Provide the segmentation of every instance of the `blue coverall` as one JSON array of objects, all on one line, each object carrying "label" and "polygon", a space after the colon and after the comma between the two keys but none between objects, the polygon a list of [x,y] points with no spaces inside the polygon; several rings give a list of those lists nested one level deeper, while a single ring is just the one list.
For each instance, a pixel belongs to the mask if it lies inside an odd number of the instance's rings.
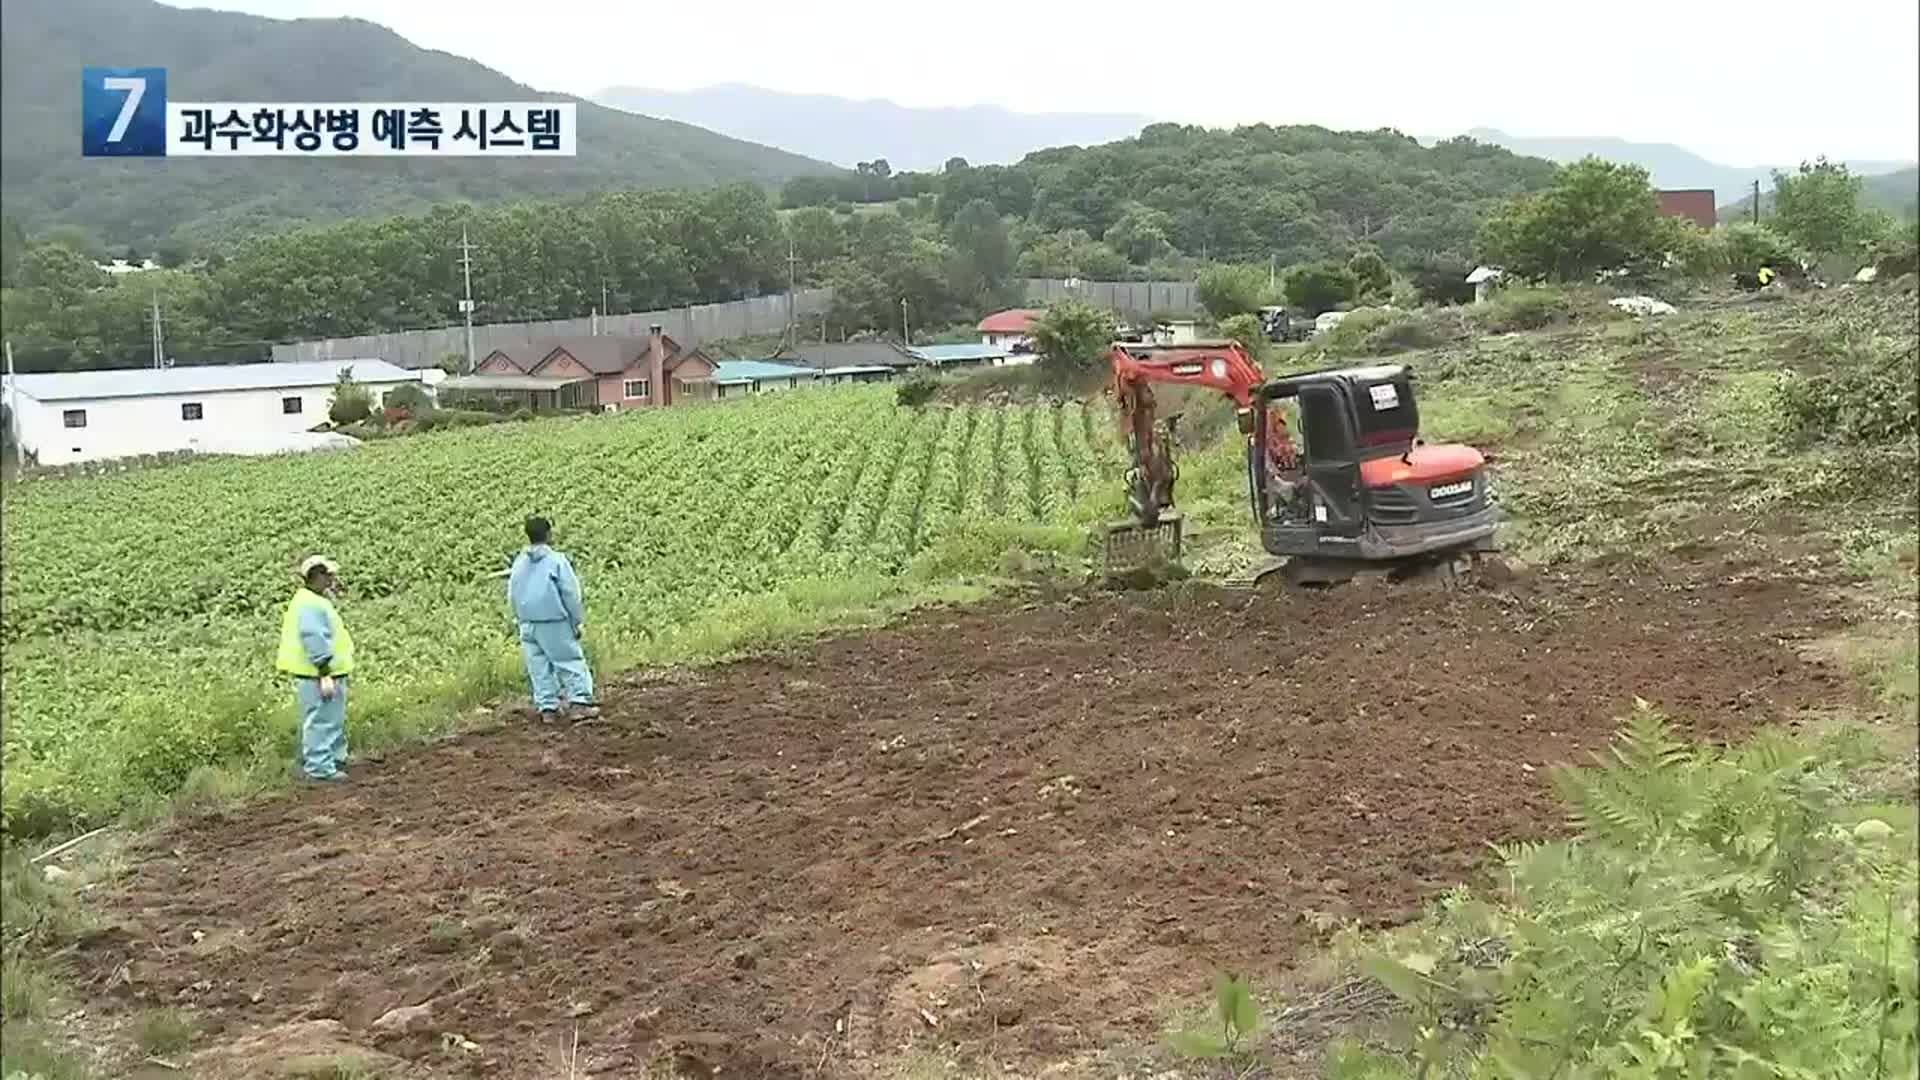
[{"label": "blue coverall", "polygon": [[[315,779],[331,779],[348,761],[345,718],[351,676],[343,674],[332,677],[336,688],[330,701],[322,698],[318,678],[295,678],[296,699],[301,715],[301,764],[306,775]],[[325,610],[317,605],[298,608],[297,622],[301,644],[311,662],[316,663],[334,658],[335,648],[332,624]]]},{"label": "blue coverall", "polygon": [[580,630],[584,622],[584,609],[579,580],[566,556],[544,544],[530,545],[516,556],[509,574],[508,595],[516,621],[535,707],[543,713],[557,711],[562,694],[574,706],[594,705],[593,678],[580,643]]}]

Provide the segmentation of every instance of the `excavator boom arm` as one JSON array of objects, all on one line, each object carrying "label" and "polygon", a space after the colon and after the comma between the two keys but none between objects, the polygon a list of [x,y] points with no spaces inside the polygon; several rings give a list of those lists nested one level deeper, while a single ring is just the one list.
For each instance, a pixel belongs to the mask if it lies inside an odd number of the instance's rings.
[{"label": "excavator boom arm", "polygon": [[[1164,436],[1158,428],[1151,383],[1210,387],[1229,396],[1237,406],[1240,430],[1252,439],[1255,392],[1265,379],[1258,365],[1241,344],[1229,342],[1217,344],[1170,346],[1113,345],[1109,355],[1112,372],[1112,387],[1122,432],[1129,442],[1130,466],[1127,474],[1129,510],[1144,528],[1157,526],[1162,510],[1173,507],[1173,484],[1178,475],[1171,458],[1171,422]],[[1287,458],[1293,456],[1284,423],[1271,418],[1268,427],[1269,444],[1283,447]]]}]

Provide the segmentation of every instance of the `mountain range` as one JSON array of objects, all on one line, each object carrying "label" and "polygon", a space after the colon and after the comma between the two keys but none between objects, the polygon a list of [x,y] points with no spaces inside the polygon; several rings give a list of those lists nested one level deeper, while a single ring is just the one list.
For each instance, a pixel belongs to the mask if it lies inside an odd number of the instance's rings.
[{"label": "mountain range", "polygon": [[[935,171],[956,155],[975,165],[1016,162],[1028,153],[1056,146],[1104,144],[1136,134],[1157,118],[1131,113],[1024,113],[993,106],[925,108],[904,106],[887,100],[862,100],[814,94],[792,94],[734,82],[684,92],[616,86],[595,94],[595,100],[617,108],[697,125],[738,138],[779,146],[847,167],[881,157],[895,170]],[[1465,132],[1477,141],[1563,164],[1591,155],[1647,168],[1656,187],[1667,189],[1713,189],[1719,206],[1749,197],[1755,181],[1770,190],[1773,170],[1791,171],[1799,162],[1757,166],[1726,166],[1675,144],[1639,142],[1608,136],[1515,136],[1487,126]],[[1862,160],[1845,162],[1856,174],[1873,177],[1915,167],[1912,161]],[[1437,137],[1419,140],[1431,146]]]},{"label": "mountain range", "polygon": [[955,156],[975,165],[1014,163],[1031,151],[1056,146],[1100,144],[1135,135],[1153,119],[1140,115],[1117,113],[1025,113],[987,104],[962,107],[908,107],[886,100],[860,100],[824,95],[786,93],[743,84],[731,83],[684,91],[615,86],[594,95],[600,103],[627,111],[694,124],[735,138],[781,146],[804,155],[847,167],[876,158],[885,159],[895,171],[936,171]]},{"label": "mountain range", "polygon": [[579,100],[532,90],[477,62],[415,45],[377,23],[345,18],[283,20],[208,10],[185,10],[146,0],[5,0],[5,34],[0,39],[0,192],[7,214],[32,232],[56,225],[78,226],[100,245],[132,245],[146,251],[168,243],[203,244],[310,220],[404,212],[452,199],[491,202],[625,189],[698,186],[741,180],[774,188],[794,176],[832,173],[833,167],[785,150],[734,139],[678,121],[639,116],[585,101],[577,107],[577,156],[571,159],[331,160],[242,159],[229,161],[83,158],[79,153],[80,71],[86,65],[166,67],[169,99],[189,101],[482,101]]},{"label": "mountain range", "polygon": [[[1516,136],[1491,128],[1475,128],[1465,134],[1478,141],[1500,146],[1520,154],[1544,158],[1559,163],[1569,163],[1591,155],[1610,161],[1639,165],[1647,169],[1654,187],[1665,189],[1714,189],[1716,205],[1725,206],[1750,198],[1755,181],[1765,190],[1771,190],[1773,171],[1792,172],[1799,162],[1770,166],[1737,167],[1719,164],[1674,144],[1633,142],[1608,136],[1558,136],[1530,137]],[[1844,162],[1854,174],[1871,177],[1913,168],[1915,162],[1861,160]]]},{"label": "mountain range", "polygon": [[[420,47],[376,23],[350,18],[282,19],[165,5],[152,0],[5,0],[6,30],[0,41],[0,191],[8,218],[31,233],[69,226],[97,248],[204,248],[305,222],[411,212],[445,201],[492,203],[613,191],[744,182],[775,188],[796,177],[835,174],[840,167],[883,157],[897,170],[935,171],[956,156],[976,165],[1017,162],[1036,150],[1108,144],[1135,135],[1154,118],[1128,113],[1021,113],[995,106],[916,108],[885,101],[783,93],[734,83],[684,93],[619,87],[601,93],[599,103],[534,90],[472,60]],[[79,70],[88,65],[160,66],[169,70],[169,98],[181,100],[280,101],[554,100],[578,102],[578,157],[558,160],[119,160],[82,158],[78,152]],[[1601,137],[1519,137],[1477,128],[1472,137],[1519,153],[1564,162],[1590,154],[1646,166],[1661,188],[1713,188],[1724,206],[1770,180],[1771,168],[1722,166],[1677,146]],[[1898,176],[1868,184],[1895,211],[1911,205],[1912,182]],[[1865,177],[1895,174],[1912,162],[1848,162]]]}]

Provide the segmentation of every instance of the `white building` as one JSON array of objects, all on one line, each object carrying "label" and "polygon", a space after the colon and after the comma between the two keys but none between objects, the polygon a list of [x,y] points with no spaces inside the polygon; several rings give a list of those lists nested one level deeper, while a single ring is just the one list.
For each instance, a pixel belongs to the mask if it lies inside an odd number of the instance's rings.
[{"label": "white building", "polygon": [[6,396],[20,446],[44,466],[177,451],[235,452],[230,449],[312,430],[326,423],[334,386],[343,367],[378,400],[397,385],[422,383],[421,372],[402,369],[381,360],[362,360],[97,370],[15,375],[8,380]]},{"label": "white building", "polygon": [[1493,290],[1497,288],[1504,277],[1504,270],[1482,265],[1475,268],[1465,279],[1466,283],[1475,286],[1475,304],[1483,304],[1487,302]]},{"label": "white building", "polygon": [[109,274],[118,275],[148,271],[160,268],[152,259],[143,260],[140,264],[133,264],[124,259],[116,258],[110,262],[97,264],[98,269]]},{"label": "white building", "polygon": [[1205,336],[1201,334],[1199,320],[1189,319],[1160,320],[1155,324],[1153,336],[1156,343],[1166,345],[1186,345],[1205,340]]}]

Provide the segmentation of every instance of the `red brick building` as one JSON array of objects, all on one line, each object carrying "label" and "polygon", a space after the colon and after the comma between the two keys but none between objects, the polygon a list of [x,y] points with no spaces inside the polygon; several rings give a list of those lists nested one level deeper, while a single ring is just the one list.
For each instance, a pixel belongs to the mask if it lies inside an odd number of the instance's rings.
[{"label": "red brick building", "polygon": [[714,374],[714,362],[699,350],[685,351],[656,327],[650,336],[610,335],[547,338],[524,345],[495,349],[482,359],[474,373],[480,377],[527,377],[552,383],[557,407],[603,408],[610,405],[623,409],[673,404],[683,394],[677,383],[704,379]]},{"label": "red brick building", "polygon": [[1659,211],[1663,216],[1686,218],[1706,229],[1713,229],[1717,223],[1716,193],[1711,189],[1681,189],[1677,190],[1664,190],[1657,192]]}]

